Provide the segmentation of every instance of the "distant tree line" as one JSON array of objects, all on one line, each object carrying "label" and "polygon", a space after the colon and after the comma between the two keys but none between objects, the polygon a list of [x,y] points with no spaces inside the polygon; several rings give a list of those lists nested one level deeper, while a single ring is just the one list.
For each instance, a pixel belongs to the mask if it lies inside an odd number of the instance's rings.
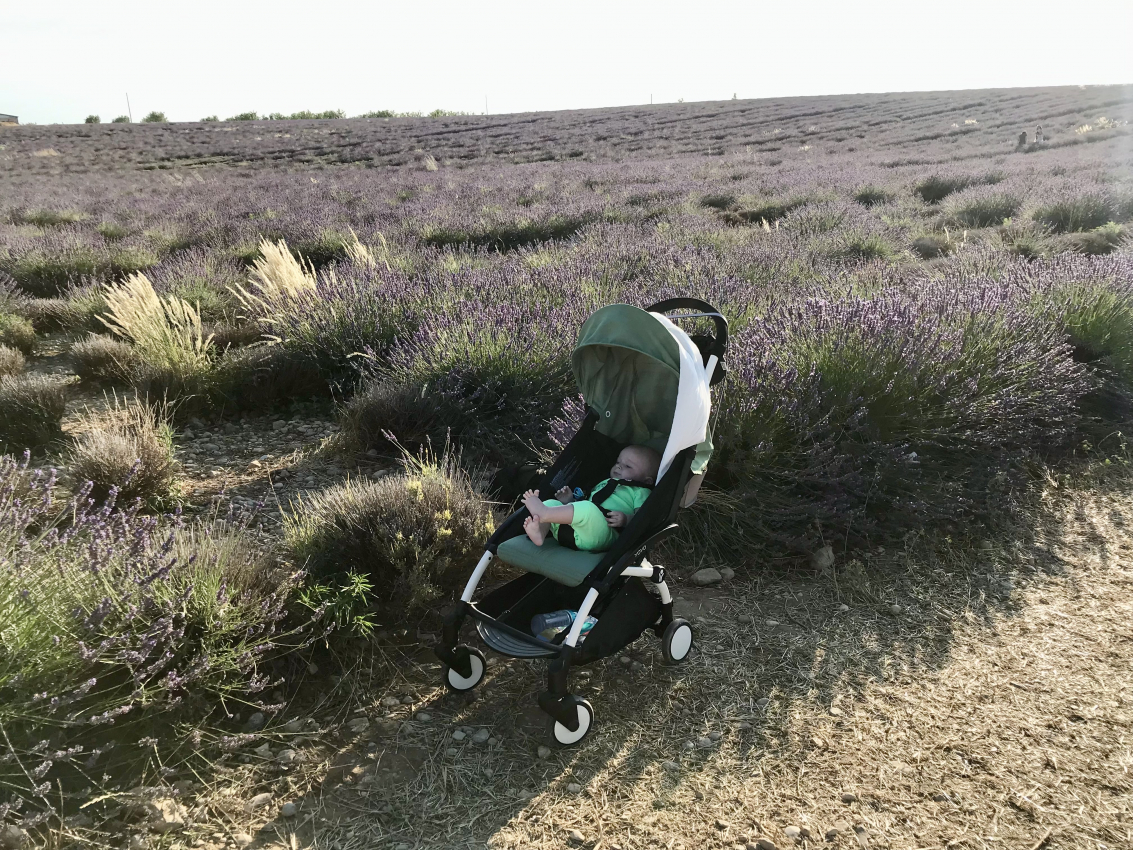
[{"label": "distant tree line", "polygon": [[[229,121],[344,119],[348,117],[344,110],[328,110],[317,112],[302,110],[291,114],[286,114],[277,112],[261,115],[253,111],[241,113],[222,120]],[[360,118],[428,117],[432,118],[469,115],[474,113],[454,110],[436,109],[428,113],[417,111],[400,112],[392,110],[379,110],[367,112],[353,117]],[[166,123],[168,120],[164,112],[152,111],[142,119],[142,123]],[[85,118],[86,124],[98,124],[102,121],[99,115],[92,114]],[[113,119],[111,123],[131,123],[130,116],[121,115]],[[222,121],[216,114],[200,119],[207,124]]]}]

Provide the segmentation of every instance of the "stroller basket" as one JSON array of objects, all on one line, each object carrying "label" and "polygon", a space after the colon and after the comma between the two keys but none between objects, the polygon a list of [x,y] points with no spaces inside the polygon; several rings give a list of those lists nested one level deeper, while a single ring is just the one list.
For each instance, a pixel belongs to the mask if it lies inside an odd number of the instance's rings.
[{"label": "stroller basket", "polygon": [[490,623],[483,621],[478,621],[476,627],[481,637],[488,646],[503,654],[517,658],[551,657],[557,654],[557,650],[549,646],[542,648],[517,639]]}]

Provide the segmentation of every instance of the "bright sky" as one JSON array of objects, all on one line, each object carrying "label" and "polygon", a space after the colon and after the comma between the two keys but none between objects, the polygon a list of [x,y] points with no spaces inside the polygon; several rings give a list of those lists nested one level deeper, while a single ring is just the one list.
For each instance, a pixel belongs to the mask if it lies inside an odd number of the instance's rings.
[{"label": "bright sky", "polygon": [[40,3],[0,0],[0,112],[17,114],[22,122],[79,122],[92,112],[106,121],[127,111],[127,92],[135,121],[155,109],[177,122],[253,110],[261,113],[339,108],[351,115],[374,109],[486,111],[497,113],[665,102],[823,94],[1051,85],[1133,83],[1133,1],[1095,0],[1071,5],[1044,0],[954,0],[948,3],[872,0],[638,2],[578,0],[569,2],[445,0],[325,0],[254,2],[243,0],[54,0]]}]

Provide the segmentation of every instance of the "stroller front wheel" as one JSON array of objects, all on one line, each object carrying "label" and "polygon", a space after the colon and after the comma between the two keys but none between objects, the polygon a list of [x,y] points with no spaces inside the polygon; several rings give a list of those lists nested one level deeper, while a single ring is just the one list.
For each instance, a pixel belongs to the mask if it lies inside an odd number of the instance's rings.
[{"label": "stroller front wheel", "polygon": [[687,658],[692,646],[693,634],[691,625],[685,619],[674,619],[666,629],[662,638],[662,651],[667,664],[679,664],[684,662]]},{"label": "stroller front wheel", "polygon": [[482,652],[475,648],[463,644],[455,648],[455,653],[458,657],[466,655],[469,666],[469,675],[465,676],[462,672],[446,665],[444,669],[445,684],[453,691],[461,692],[473,689],[482,681],[486,668],[485,658]]},{"label": "stroller front wheel", "polygon": [[567,747],[572,746],[582,741],[590,731],[593,725],[594,713],[592,706],[588,701],[575,697],[573,699],[578,720],[578,730],[572,731],[553,718],[549,718],[548,729],[548,737],[553,744],[559,747]]}]

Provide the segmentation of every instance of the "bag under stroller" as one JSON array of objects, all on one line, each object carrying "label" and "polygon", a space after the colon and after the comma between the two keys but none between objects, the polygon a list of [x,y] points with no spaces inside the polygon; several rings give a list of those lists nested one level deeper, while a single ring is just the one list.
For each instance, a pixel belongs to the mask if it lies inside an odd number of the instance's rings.
[{"label": "bag under stroller", "polygon": [[[549,742],[563,747],[579,743],[593,727],[593,706],[568,690],[569,669],[619,652],[649,628],[661,639],[663,655],[670,664],[686,660],[694,638],[688,621],[674,618],[664,568],[649,561],[653,548],[676,531],[675,514],[693,501],[710,456],[710,387],[722,380],[728,341],[727,321],[715,308],[703,301],[683,298],[663,301],[644,310],[620,303],[601,308],[583,324],[572,357],[572,369],[588,410],[577,432],[536,485],[546,495],[564,486],[589,491],[607,475],[619,452],[627,445],[647,445],[662,455],[655,486],[607,552],[578,551],[548,540],[538,547],[524,533],[523,522],[530,514],[524,506],[507,518],[493,534],[458,603],[447,613],[436,654],[445,666],[445,682],[451,690],[467,691],[481,682],[486,668],[483,654],[474,647],[457,644],[460,630],[467,617],[473,618],[482,641],[501,654],[521,658],[548,657],[547,689],[538,696],[539,705],[549,716]],[[561,609],[578,611],[573,623],[548,642],[530,632],[533,616]],[[476,590],[493,556],[526,573],[473,601]],[[715,333],[689,337],[673,320],[710,318]],[[598,620],[581,639],[589,616]]]}]

